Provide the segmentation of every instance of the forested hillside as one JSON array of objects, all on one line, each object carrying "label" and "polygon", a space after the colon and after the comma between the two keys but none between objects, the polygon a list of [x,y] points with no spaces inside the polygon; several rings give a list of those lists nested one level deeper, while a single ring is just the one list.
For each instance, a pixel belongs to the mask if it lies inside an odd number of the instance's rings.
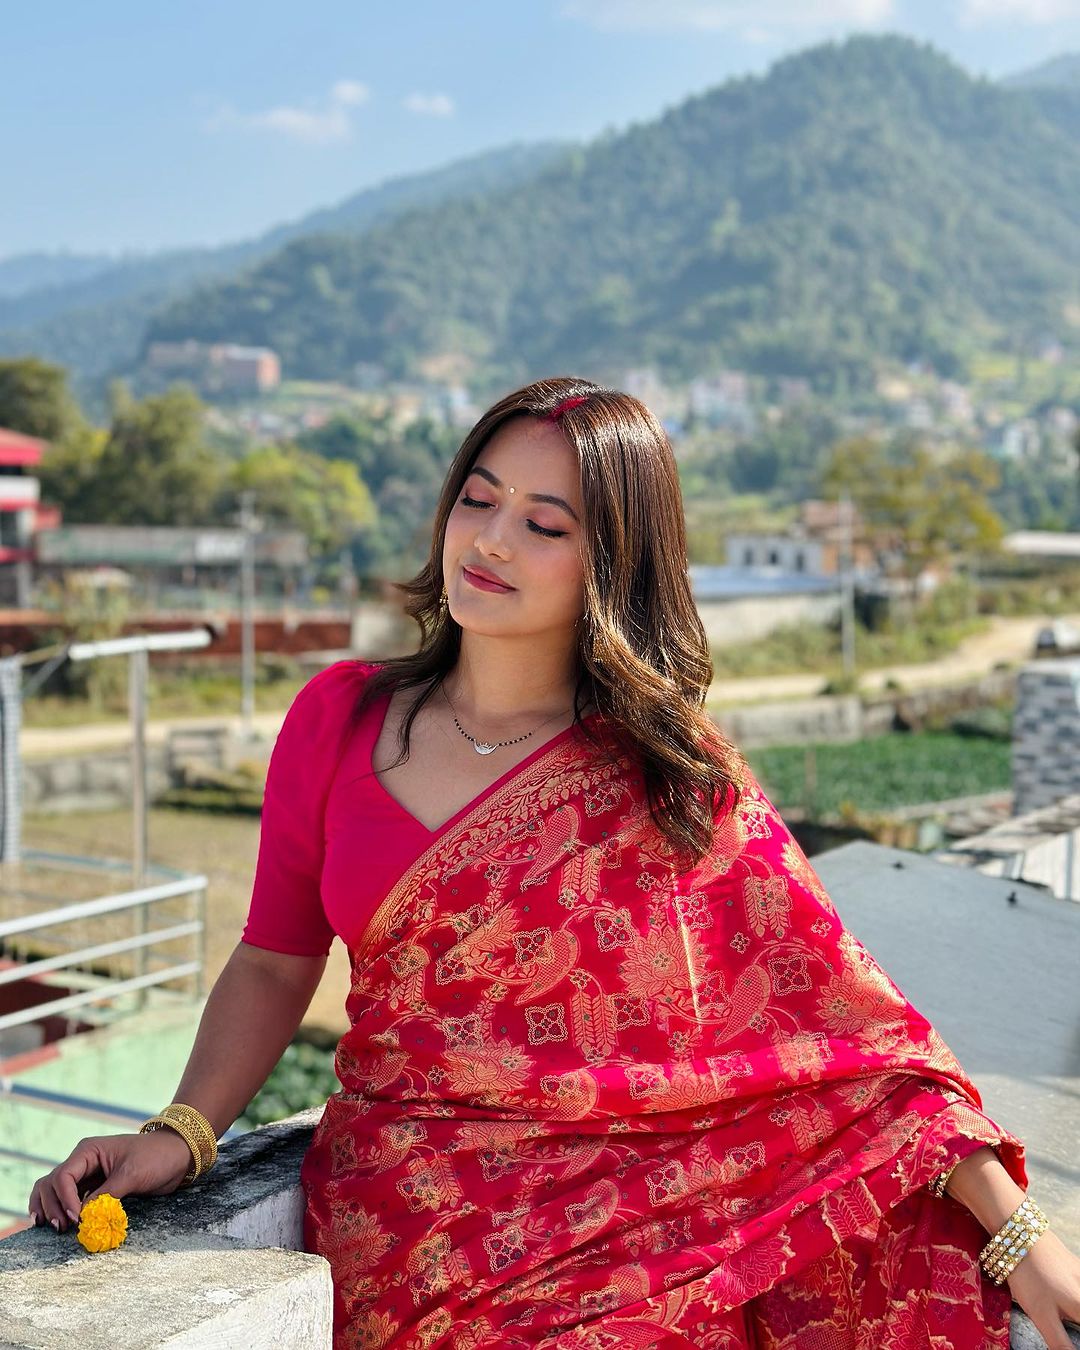
[{"label": "forested hillside", "polygon": [[453,198],[492,191],[532,177],[539,169],[565,155],[570,147],[562,141],[500,147],[421,173],[401,175],[354,194],[335,206],[312,212],[250,240],[215,248],[169,250],[107,262],[97,258],[27,255],[0,261],[0,353],[34,352],[70,367],[78,377],[127,372],[136,360],[150,320],[171,298],[211,279],[237,274],[294,240],[320,233],[357,234],[419,206],[437,208]]},{"label": "forested hillside", "polygon": [[1063,113],[1050,116],[1034,93],[973,78],[935,50],[906,38],[860,36],[786,57],[762,77],[741,78],[684,102],[653,122],[606,135],[518,186],[407,213],[358,237],[323,236],[297,241],[238,278],[203,288],[168,307],[151,322],[150,336],[233,340],[273,345],[291,376],[346,376],[357,360],[379,360],[396,376],[415,374],[423,357],[449,352],[467,355],[494,385],[542,372],[619,370],[621,362],[653,362],[675,379],[722,365],[811,376],[820,389],[865,382],[880,358],[928,358],[945,374],[962,375],[972,353],[994,347],[1013,350],[1052,335],[1071,339],[1080,283],[1080,143]]}]

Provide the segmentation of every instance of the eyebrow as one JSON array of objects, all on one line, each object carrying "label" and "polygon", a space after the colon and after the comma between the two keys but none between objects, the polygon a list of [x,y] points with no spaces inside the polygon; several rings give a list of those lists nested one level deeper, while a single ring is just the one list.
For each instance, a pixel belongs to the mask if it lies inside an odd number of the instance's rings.
[{"label": "eyebrow", "polygon": [[[547,503],[562,508],[577,522],[578,516],[571,506],[562,498],[551,494],[531,493],[526,495],[527,500]],[[478,475],[485,479],[497,488],[502,488],[503,484],[491,471],[482,466],[473,466],[470,472]]]}]

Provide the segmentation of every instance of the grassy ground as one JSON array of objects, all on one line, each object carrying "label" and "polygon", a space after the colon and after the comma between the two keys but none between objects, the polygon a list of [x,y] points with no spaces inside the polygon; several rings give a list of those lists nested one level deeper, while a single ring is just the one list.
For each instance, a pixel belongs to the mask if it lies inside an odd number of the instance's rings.
[{"label": "grassy ground", "polygon": [[[819,673],[824,676],[836,671],[843,661],[839,632],[815,623],[802,623],[783,627],[757,640],[726,647],[714,647],[711,652],[715,679],[778,675]],[[920,664],[956,650],[967,637],[987,631],[991,621],[983,615],[966,620],[927,628],[913,626],[892,631],[874,632],[858,625],[855,640],[859,670],[864,671],[897,665]]]},{"label": "grassy ground", "polygon": [[746,752],[746,756],[769,797],[781,811],[797,806],[809,808],[814,815],[836,818],[846,801],[867,812],[881,812],[909,805],[1008,789],[1011,782],[1011,748],[1008,740],[929,731],[915,734],[897,734],[843,744],[825,743],[813,746],[817,786],[809,800],[806,783],[808,746],[772,747]]}]

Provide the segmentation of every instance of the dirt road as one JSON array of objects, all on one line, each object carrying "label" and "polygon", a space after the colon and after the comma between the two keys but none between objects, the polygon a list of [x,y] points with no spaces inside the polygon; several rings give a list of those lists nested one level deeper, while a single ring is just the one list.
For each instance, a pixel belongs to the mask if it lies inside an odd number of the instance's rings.
[{"label": "dirt road", "polygon": [[[930,662],[881,668],[862,674],[861,683],[866,690],[881,690],[891,676],[908,689],[953,683],[989,672],[998,661],[1023,662],[1031,657],[1037,633],[1046,623],[1045,619],[1033,616],[994,618],[986,632],[967,638],[955,651]],[[713,681],[709,696],[710,705],[729,704],[812,696],[820,691],[824,678],[815,674],[794,674]],[[1080,615],[1061,616],[1070,623],[1080,624]]]}]

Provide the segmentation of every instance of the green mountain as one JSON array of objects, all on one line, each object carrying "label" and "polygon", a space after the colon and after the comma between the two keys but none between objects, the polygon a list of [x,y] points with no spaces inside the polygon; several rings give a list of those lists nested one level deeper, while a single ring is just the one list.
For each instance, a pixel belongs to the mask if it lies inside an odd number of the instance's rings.
[{"label": "green mountain", "polygon": [[1006,77],[1000,82],[1005,86],[1013,88],[1080,88],[1080,53],[1068,53],[1049,59],[1030,69]]},{"label": "green mountain", "polygon": [[897,36],[857,36],[781,59],[764,76],[733,79],[649,121],[606,135],[514,186],[406,213],[357,237],[321,236],[296,241],[240,276],[195,291],[154,317],[148,335],[264,343],[278,349],[290,376],[346,377],[356,360],[380,360],[393,375],[414,375],[434,355],[466,356],[493,386],[554,371],[618,372],[625,363],[652,362],[675,378],[725,365],[811,377],[822,389],[865,382],[880,359],[930,359],[943,373],[960,374],[973,351],[1026,343],[1052,333],[1070,339],[1080,280],[1080,144],[1027,93],[972,77],[931,47]]},{"label": "green mountain", "polygon": [[0,260],[0,355],[32,351],[72,367],[85,377],[127,368],[135,361],[151,317],[173,297],[189,292],[196,283],[235,274],[278,251],[289,241],[322,232],[358,234],[378,224],[391,223],[400,213],[420,207],[438,208],[453,198],[490,191],[530,178],[540,168],[568,153],[570,143],[550,141],[533,144],[515,144],[470,156],[431,171],[399,176],[357,193],[336,206],[315,211],[253,239],[221,247],[174,250],[116,258],[57,254],[27,254]]},{"label": "green mountain", "polygon": [[47,289],[79,282],[108,270],[116,265],[116,259],[108,254],[75,254],[66,251],[50,252],[38,251],[0,258],[0,298],[11,299],[33,291]]},{"label": "green mountain", "polygon": [[1005,78],[1000,82],[1007,88],[1023,91],[1043,116],[1072,137],[1080,141],[1080,53],[1058,56],[1030,69]]}]

